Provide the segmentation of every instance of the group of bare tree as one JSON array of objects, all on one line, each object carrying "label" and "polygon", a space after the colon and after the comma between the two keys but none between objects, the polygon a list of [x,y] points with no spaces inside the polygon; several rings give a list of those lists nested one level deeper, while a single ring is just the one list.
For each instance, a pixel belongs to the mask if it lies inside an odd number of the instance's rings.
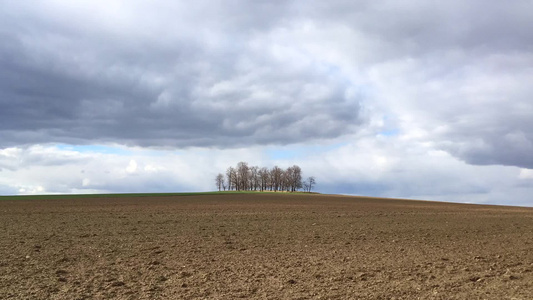
[{"label": "group of bare tree", "polygon": [[277,166],[270,169],[265,167],[250,166],[245,162],[239,162],[236,167],[229,167],[226,171],[225,175],[220,172],[216,177],[215,182],[219,191],[225,190],[248,191],[281,191],[294,192],[302,189],[307,192],[311,191],[316,182],[314,177],[310,177],[302,182],[302,171],[300,167],[296,165],[283,169]]}]

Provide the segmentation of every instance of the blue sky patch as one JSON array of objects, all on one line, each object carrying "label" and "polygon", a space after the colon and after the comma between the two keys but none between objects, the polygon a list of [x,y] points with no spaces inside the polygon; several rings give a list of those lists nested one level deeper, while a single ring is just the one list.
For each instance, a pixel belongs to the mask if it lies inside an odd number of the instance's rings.
[{"label": "blue sky patch", "polygon": [[131,151],[125,149],[120,147],[109,146],[103,145],[77,145],[59,144],[54,147],[60,150],[73,151],[81,153],[91,153],[110,154],[126,156],[131,154]]},{"label": "blue sky patch", "polygon": [[296,159],[303,158],[337,149],[341,147],[346,145],[348,143],[335,143],[337,144],[325,145],[298,145],[281,147],[271,148],[267,148],[265,151],[269,159],[279,160]]},{"label": "blue sky patch", "polygon": [[400,133],[401,132],[397,129],[390,129],[392,130],[387,130],[379,132],[379,135],[384,136],[390,137],[399,135]]}]

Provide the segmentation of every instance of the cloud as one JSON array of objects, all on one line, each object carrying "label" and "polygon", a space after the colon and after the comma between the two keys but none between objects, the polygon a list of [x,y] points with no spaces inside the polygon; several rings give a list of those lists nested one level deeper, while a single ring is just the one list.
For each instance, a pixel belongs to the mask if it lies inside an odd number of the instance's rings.
[{"label": "cloud", "polygon": [[327,2],[267,2],[233,1],[224,5],[203,1],[189,3],[157,1],[151,2],[70,3],[51,1],[33,5],[15,2],[3,3],[0,55],[0,110],[2,139],[0,147],[49,142],[76,144],[112,143],[157,147],[238,147],[256,145],[280,145],[334,139],[366,130],[372,119],[386,116],[405,132],[420,132],[440,148],[472,164],[501,164],[531,168],[532,124],[531,86],[525,84],[533,79],[531,48],[533,44],[530,5],[523,3],[506,4],[451,1],[436,5],[421,1]]},{"label": "cloud", "polygon": [[[65,6],[55,5],[43,9],[13,4],[5,4],[2,35],[8,42],[1,47],[1,92],[2,146],[49,142],[78,144],[114,142],[131,145],[177,147],[204,146],[230,147],[258,144],[284,144],[310,140],[334,138],[356,130],[361,121],[358,95],[351,92],[352,87],[342,76],[316,58],[304,56],[285,41],[275,41],[275,31],[283,31],[283,19],[271,5],[248,5],[252,12],[272,12],[263,18],[252,17],[239,6],[207,6],[204,2],[188,8],[178,4],[165,7],[170,12],[158,14],[163,2],[147,8],[140,4],[124,6],[120,1],[108,6],[70,4]],[[100,14],[102,21],[96,19],[89,11]],[[191,18],[191,13],[201,14],[201,19]],[[146,19],[156,13],[158,18]],[[145,28],[138,23],[149,22]],[[314,126],[318,121],[324,126]]]},{"label": "cloud", "polygon": [[193,151],[160,151],[122,147],[114,151],[109,151],[114,147],[107,147],[106,152],[96,146],[94,151],[83,149],[79,152],[76,147],[63,147],[47,145],[35,145],[28,147],[17,147],[0,150],[0,191],[4,194],[83,193],[160,192],[201,191],[214,190],[213,179],[218,172],[225,172],[226,168],[242,160],[264,166],[266,157],[256,149],[235,149],[221,150],[193,149]]},{"label": "cloud", "polygon": [[533,179],[533,170],[531,169],[521,169],[520,171],[519,178],[522,179]]},{"label": "cloud", "polygon": [[[530,68],[533,58],[530,54],[491,55],[487,57],[469,58],[467,64],[460,66],[454,54],[450,53],[447,57],[441,58],[440,64],[435,61],[425,62],[410,60],[374,66],[373,71],[374,82],[381,88],[382,109],[389,112],[396,124],[404,133],[418,133],[419,138],[472,164],[489,165],[507,165],[531,168],[533,164],[530,153],[533,149],[533,123],[532,119],[533,107],[528,95],[532,93],[533,89],[524,83],[533,80],[533,73]],[[447,62],[451,65],[457,64],[456,68],[450,69],[444,68],[442,62]],[[385,83],[384,78],[390,79]],[[440,74],[435,76],[430,73]],[[436,66],[436,70],[431,69]]]},{"label": "cloud", "polygon": [[305,6],[306,15],[312,17],[307,30],[296,36],[297,41],[309,53],[316,57],[321,57],[329,64],[339,66],[352,82],[364,83],[365,91],[361,106],[373,115],[386,117],[390,125],[407,134],[415,134],[438,149],[444,150],[471,164],[532,167],[531,153],[533,141],[533,105],[530,99],[533,89],[528,83],[533,80],[531,49],[533,45],[533,39],[528,33],[533,27],[531,5],[522,2],[511,5],[475,1],[467,3],[453,1],[437,4],[420,1],[374,1],[355,4],[351,2]]}]

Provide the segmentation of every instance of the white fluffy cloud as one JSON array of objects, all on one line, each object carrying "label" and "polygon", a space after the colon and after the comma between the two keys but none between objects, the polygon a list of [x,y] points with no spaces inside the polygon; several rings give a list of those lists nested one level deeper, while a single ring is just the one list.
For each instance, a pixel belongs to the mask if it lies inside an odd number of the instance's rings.
[{"label": "white fluffy cloud", "polygon": [[145,150],[141,148],[110,147],[98,148],[87,147],[81,151],[75,147],[66,147],[36,145],[26,148],[7,148],[0,151],[0,191],[7,194],[64,193],[121,192],[155,192],[213,190],[213,177],[219,172],[224,172],[229,165],[235,165],[240,159],[249,161],[260,162],[263,158],[254,151],[241,149],[223,150],[215,150],[197,149],[193,151],[163,151]]}]

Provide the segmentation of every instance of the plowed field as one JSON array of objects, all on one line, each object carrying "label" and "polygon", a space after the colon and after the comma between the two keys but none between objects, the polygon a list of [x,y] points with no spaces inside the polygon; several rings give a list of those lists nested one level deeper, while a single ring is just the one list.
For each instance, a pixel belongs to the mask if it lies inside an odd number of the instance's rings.
[{"label": "plowed field", "polygon": [[270,194],[235,194],[200,196],[124,197],[0,201],[0,299],[334,299],[533,299],[533,209],[527,208],[470,205],[319,195]]}]

